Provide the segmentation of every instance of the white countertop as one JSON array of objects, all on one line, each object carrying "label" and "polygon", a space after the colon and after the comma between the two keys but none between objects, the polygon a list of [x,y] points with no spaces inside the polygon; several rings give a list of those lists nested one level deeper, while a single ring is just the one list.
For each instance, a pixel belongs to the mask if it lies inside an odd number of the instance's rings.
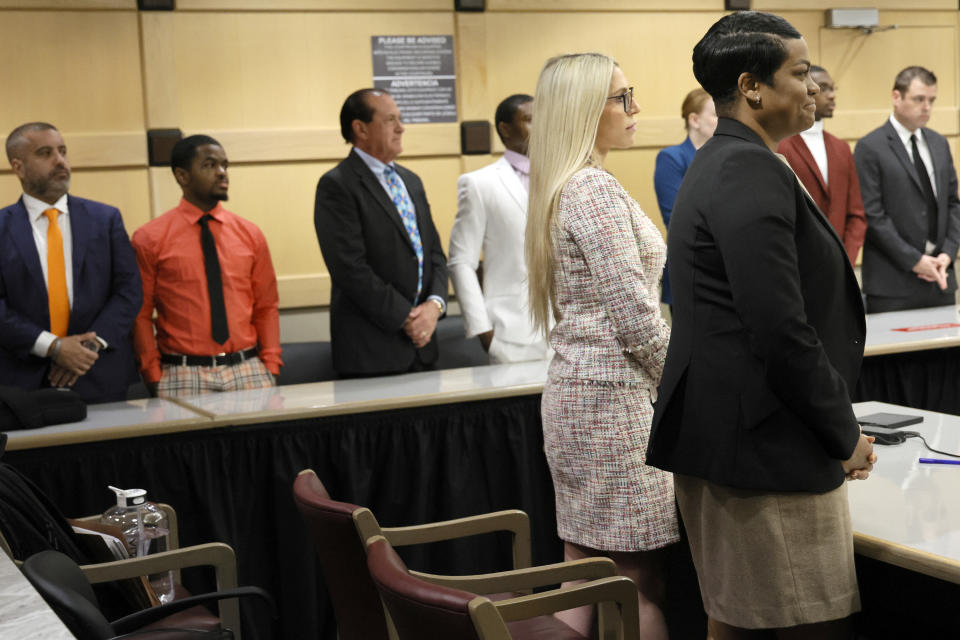
[{"label": "white countertop", "polygon": [[70,632],[24,576],[20,570],[6,554],[0,551],[0,638],[23,640],[74,640],[75,636]]},{"label": "white countertop", "polygon": [[521,363],[419,372],[386,377],[341,380],[254,390],[192,396],[178,399],[182,404],[210,417],[216,425],[277,421],[301,418],[443,404],[540,393],[546,378],[548,360]]},{"label": "white countertop", "polygon": [[[910,438],[900,445],[875,446],[878,462],[867,481],[853,481],[848,484],[850,505],[853,528],[858,537],[857,551],[878,559],[960,583],[960,466],[920,464],[918,458],[948,458],[929,451],[918,438]],[[932,447],[960,455],[960,417],[875,402],[864,402],[853,405],[857,416],[880,412],[924,416],[924,422],[901,429],[921,433]],[[938,566],[939,574],[928,569],[931,564]]]},{"label": "white countertop", "polygon": [[167,432],[176,427],[195,424],[199,421],[209,421],[207,417],[170,400],[153,398],[147,399],[89,405],[86,418],[79,422],[49,426],[37,429],[8,431],[7,450],[13,450],[72,443],[141,436]]},{"label": "white countertop", "polygon": [[955,306],[947,306],[866,315],[867,331],[865,349],[865,356],[960,346],[960,317]]}]

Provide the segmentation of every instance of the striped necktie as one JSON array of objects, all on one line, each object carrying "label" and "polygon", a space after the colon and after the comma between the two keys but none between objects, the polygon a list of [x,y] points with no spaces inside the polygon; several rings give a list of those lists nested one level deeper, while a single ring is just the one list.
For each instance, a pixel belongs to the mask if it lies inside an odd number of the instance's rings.
[{"label": "striped necktie", "polygon": [[44,211],[44,215],[48,218],[47,246],[48,297],[50,320],[50,332],[60,337],[67,336],[70,314],[70,306],[67,287],[63,240],[62,234],[58,222],[59,211],[55,208],[51,208]]}]

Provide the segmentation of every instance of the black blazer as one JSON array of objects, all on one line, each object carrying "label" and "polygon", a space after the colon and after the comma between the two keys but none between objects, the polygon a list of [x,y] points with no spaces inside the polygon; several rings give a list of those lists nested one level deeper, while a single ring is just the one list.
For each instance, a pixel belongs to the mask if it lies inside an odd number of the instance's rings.
[{"label": "black blazer", "polygon": [[[923,254],[928,235],[925,200],[919,176],[895,128],[889,121],[859,140],[854,152],[868,224],[865,241],[862,268],[864,291],[869,295],[898,298],[907,298],[925,292],[935,299],[941,294],[938,285],[920,280],[912,270]],[[954,260],[960,246],[960,206],[957,177],[948,143],[945,138],[931,129],[923,128],[923,136],[927,143],[933,160],[938,209],[937,246]],[[956,289],[954,270],[947,270],[948,292]]]},{"label": "black blazer", "polygon": [[[434,363],[439,355],[436,337],[418,351],[403,331],[403,323],[415,303],[418,272],[416,254],[398,211],[373,173],[354,150],[347,158],[321,177],[316,188],[315,213],[316,234],[332,283],[330,313],[333,365],[340,375],[365,375],[399,373],[409,370],[417,358],[424,364]],[[422,182],[414,173],[396,164],[396,169],[414,204],[424,253],[423,290],[416,305],[432,295],[447,299],[447,269],[440,239],[433,222]]]},{"label": "black blazer", "polygon": [[753,131],[736,120],[721,118],[714,137],[698,152],[685,177],[676,201],[668,241],[669,266],[674,295],[672,332],[646,459],[656,467],[737,488],[780,491],[828,491],[845,481],[840,461],[851,456],[860,434],[848,394],[859,374],[865,334],[865,319],[859,287],[840,239],[786,164],[776,157]]}]

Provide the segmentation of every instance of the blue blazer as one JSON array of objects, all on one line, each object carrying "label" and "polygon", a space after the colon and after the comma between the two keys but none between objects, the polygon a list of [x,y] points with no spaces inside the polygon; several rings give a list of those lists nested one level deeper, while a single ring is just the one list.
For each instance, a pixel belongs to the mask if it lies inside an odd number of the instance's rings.
[{"label": "blue blazer", "polygon": [[[657,154],[654,177],[654,184],[659,207],[663,218],[665,226],[669,232],[670,219],[676,197],[684,176],[694,157],[696,149],[688,136],[683,143],[663,149]],[[668,267],[665,265],[662,286],[662,301],[667,304],[672,304],[672,295],[670,285]]]},{"label": "blue blazer", "polygon": [[[93,331],[109,345],[86,375],[80,377],[73,388],[88,402],[105,402],[125,399],[127,388],[136,377],[131,338],[132,323],[142,304],[141,281],[136,259],[118,209],[101,203],[70,196],[67,201],[71,220],[73,279],[73,302],[68,329],[70,335]],[[14,385],[27,390],[45,387],[50,360],[32,355],[31,350],[39,334],[50,326],[47,292],[26,208],[21,201],[0,210],[0,384]]]}]

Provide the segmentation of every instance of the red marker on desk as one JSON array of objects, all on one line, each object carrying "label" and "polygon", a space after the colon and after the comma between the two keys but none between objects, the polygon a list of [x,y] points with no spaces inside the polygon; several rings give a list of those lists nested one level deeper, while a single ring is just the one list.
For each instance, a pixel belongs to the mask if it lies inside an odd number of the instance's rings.
[{"label": "red marker on desk", "polygon": [[954,460],[949,459],[927,458],[919,458],[918,462],[926,464],[953,465],[960,466],[960,459]]}]

